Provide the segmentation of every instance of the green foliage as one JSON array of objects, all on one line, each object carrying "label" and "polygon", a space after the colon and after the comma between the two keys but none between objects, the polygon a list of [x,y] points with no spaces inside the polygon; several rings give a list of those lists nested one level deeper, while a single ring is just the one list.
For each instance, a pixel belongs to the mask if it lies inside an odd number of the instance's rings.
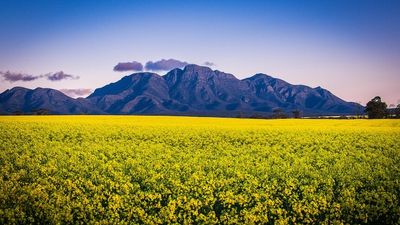
[{"label": "green foliage", "polygon": [[396,116],[396,118],[400,118],[400,104],[398,104],[396,108],[395,114]]},{"label": "green foliage", "polygon": [[380,119],[385,117],[386,115],[387,104],[384,102],[382,102],[380,97],[378,96],[375,97],[367,103],[365,110],[365,111],[368,115],[368,118],[371,119]]},{"label": "green foliage", "polygon": [[3,117],[0,121],[0,205],[0,224],[163,224],[170,223],[189,224],[193,223],[218,224],[360,224],[365,223],[400,224],[400,121],[277,120],[270,121],[233,119],[181,118],[117,117],[88,117]]}]

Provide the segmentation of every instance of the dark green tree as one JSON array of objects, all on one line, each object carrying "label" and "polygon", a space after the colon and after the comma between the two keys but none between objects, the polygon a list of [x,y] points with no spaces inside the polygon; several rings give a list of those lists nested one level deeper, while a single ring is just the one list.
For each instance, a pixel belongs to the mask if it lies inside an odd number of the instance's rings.
[{"label": "dark green tree", "polygon": [[293,118],[300,118],[300,112],[301,114],[300,110],[297,109],[292,111],[293,115]]},{"label": "dark green tree", "polygon": [[39,108],[39,109],[32,110],[32,113],[35,115],[47,115],[49,114],[49,110],[43,108]]},{"label": "dark green tree", "polygon": [[381,98],[378,96],[375,97],[367,103],[365,110],[365,111],[367,114],[369,119],[377,119],[384,118],[386,115],[387,104],[384,102],[382,102]]},{"label": "dark green tree", "polygon": [[398,104],[396,108],[395,115],[396,113],[396,118],[400,118],[400,104]]},{"label": "dark green tree", "polygon": [[279,119],[277,118],[287,118],[286,114],[284,112],[281,108],[274,108],[273,111],[273,118]]}]

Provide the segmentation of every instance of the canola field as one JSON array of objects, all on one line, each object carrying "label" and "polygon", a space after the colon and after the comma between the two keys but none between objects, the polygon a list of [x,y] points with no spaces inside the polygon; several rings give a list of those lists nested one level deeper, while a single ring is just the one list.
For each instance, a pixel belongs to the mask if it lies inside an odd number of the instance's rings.
[{"label": "canola field", "polygon": [[215,224],[400,224],[400,120],[316,120],[298,119],[274,120],[141,116],[2,116],[0,120],[0,224]]}]

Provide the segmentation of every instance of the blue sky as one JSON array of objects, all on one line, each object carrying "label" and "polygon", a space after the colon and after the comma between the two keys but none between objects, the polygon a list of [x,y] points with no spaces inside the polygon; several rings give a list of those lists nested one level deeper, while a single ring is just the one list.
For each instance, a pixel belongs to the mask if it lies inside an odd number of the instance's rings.
[{"label": "blue sky", "polygon": [[56,80],[40,79],[12,82],[1,80],[0,91],[16,86],[34,88],[39,86],[60,89],[93,89],[115,81],[132,72],[113,72],[114,66],[121,62],[137,61],[143,63],[170,58],[197,64],[202,64],[207,61],[215,64],[212,68],[235,74],[239,78],[248,77],[260,71],[295,84],[304,84],[313,87],[322,86],[345,100],[365,103],[378,94],[388,103],[400,103],[400,29],[400,1],[393,0],[299,1],[157,1],[132,0],[106,1],[38,0],[34,1],[8,0],[0,0],[0,71],[38,76],[61,71],[78,79],[68,79]]}]

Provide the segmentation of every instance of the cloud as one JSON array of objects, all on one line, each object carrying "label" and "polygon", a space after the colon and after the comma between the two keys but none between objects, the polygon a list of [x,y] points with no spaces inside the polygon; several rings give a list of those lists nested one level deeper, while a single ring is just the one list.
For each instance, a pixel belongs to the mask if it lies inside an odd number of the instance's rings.
[{"label": "cloud", "polygon": [[140,62],[134,61],[130,62],[121,62],[116,65],[113,70],[116,71],[120,72],[131,71],[141,71],[143,70],[143,66]]},{"label": "cloud", "polygon": [[37,79],[45,77],[48,79],[46,80],[54,81],[58,81],[66,79],[79,79],[79,76],[75,76],[68,74],[66,74],[62,71],[57,72],[53,73],[49,73],[42,75],[34,75],[16,72],[12,72],[8,71],[4,72],[0,71],[0,75],[5,81],[14,82],[20,81],[24,81],[24,82],[37,80]]},{"label": "cloud", "polygon": [[205,66],[211,66],[209,67],[214,66],[216,65],[212,62],[207,61],[203,63]]},{"label": "cloud", "polygon": [[58,90],[60,91],[67,95],[71,97],[79,97],[86,96],[92,93],[92,89],[88,89],[82,88],[80,89],[62,89]]},{"label": "cloud", "polygon": [[42,77],[42,75],[34,75],[26,74],[15,72],[5,71],[7,72],[1,72],[0,70],[0,75],[2,76],[4,80],[11,82],[24,81],[33,81]]},{"label": "cloud", "polygon": [[145,66],[146,70],[157,71],[167,71],[171,70],[175,68],[181,68],[189,64],[187,62],[183,62],[175,59],[169,59],[167,60],[164,59],[154,62],[151,61],[147,62]]},{"label": "cloud", "polygon": [[78,76],[74,76],[69,74],[66,74],[62,71],[58,71],[60,72],[50,73],[46,74],[45,76],[46,76],[48,80],[53,81],[58,81],[66,79],[77,79],[81,78]]}]

